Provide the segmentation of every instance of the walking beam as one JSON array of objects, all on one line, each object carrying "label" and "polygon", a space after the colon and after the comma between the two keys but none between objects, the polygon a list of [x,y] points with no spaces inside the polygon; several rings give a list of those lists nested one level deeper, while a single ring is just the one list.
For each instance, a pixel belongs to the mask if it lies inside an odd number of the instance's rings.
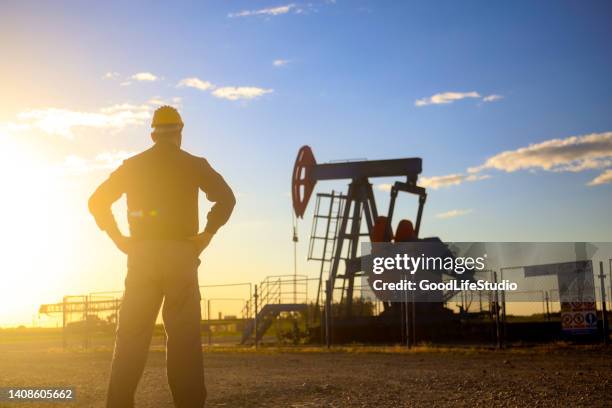
[{"label": "walking beam", "polygon": [[406,158],[385,160],[363,161],[317,164],[310,146],[302,146],[299,151],[295,162],[292,179],[292,198],[294,211],[297,217],[302,218],[317,181],[349,179],[356,180],[365,180],[371,177],[406,177],[406,182],[415,186],[418,176],[422,170],[422,158]]}]

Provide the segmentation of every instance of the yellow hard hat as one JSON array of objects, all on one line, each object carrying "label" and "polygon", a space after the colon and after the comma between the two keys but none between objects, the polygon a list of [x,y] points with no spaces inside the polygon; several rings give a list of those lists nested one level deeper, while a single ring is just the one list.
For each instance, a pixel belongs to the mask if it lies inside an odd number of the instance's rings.
[{"label": "yellow hard hat", "polygon": [[168,125],[178,125],[183,126],[183,122],[180,115],[176,109],[170,106],[165,105],[158,108],[154,113],[152,121],[151,127],[154,127]]}]

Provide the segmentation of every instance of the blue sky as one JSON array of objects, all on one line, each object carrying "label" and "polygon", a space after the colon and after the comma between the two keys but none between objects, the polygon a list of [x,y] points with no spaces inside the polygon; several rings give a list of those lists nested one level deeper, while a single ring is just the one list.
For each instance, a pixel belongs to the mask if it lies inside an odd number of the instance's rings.
[{"label": "blue sky", "polygon": [[[98,231],[83,206],[89,194],[118,161],[110,160],[148,147],[148,117],[158,101],[177,104],[185,120],[185,149],[208,158],[238,192],[236,215],[209,250],[203,282],[257,280],[267,275],[292,271],[289,183],[292,166],[299,146],[310,144],[318,161],[355,158],[375,159],[418,156],[424,158],[423,184],[431,187],[422,231],[446,240],[553,241],[610,241],[612,232],[610,212],[612,169],[612,5],[608,2],[408,2],[339,0],[306,2],[267,1],[168,3],[156,2],[3,2],[0,18],[0,87],[0,128],[1,136],[23,144],[51,169],[65,169],[53,174],[60,186],[47,192],[74,226],[66,229],[65,242],[79,241],[79,258],[65,252],[61,266],[55,265],[75,293],[91,289],[92,281],[75,278],[88,269],[97,288],[120,289],[121,275],[108,276],[108,268],[121,268],[124,261]],[[309,212],[301,224],[300,269],[307,270],[305,251],[311,218]],[[190,77],[211,85],[205,90],[177,85]],[[387,201],[386,180],[376,180],[381,207]],[[57,120],[63,121],[61,130],[44,128],[43,120]],[[318,184],[317,192],[343,187],[342,183]],[[59,298],[59,289],[40,293],[42,297]],[[150,73],[155,81],[137,80],[137,73]],[[407,218],[411,207],[401,204]]]}]

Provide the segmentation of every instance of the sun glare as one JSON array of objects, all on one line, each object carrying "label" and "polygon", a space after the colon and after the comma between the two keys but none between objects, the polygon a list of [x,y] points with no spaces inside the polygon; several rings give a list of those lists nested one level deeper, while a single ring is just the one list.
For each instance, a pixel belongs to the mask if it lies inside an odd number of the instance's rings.
[{"label": "sun glare", "polygon": [[0,132],[0,172],[2,179],[3,197],[0,201],[0,212],[2,216],[2,232],[0,239],[3,254],[2,258],[2,275],[3,295],[0,299],[0,321],[6,324],[23,319],[23,314],[32,312],[32,301],[36,302],[63,285],[60,246],[65,243],[70,218],[62,206],[62,190],[59,172],[45,160],[44,156],[30,149],[18,139]]}]

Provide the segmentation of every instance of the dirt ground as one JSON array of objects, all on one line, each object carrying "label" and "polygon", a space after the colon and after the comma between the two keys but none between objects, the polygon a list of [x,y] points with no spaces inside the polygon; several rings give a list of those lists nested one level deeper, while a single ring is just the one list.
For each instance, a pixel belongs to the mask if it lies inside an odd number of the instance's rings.
[{"label": "dirt ground", "polygon": [[[593,347],[564,347],[526,348],[501,351],[474,349],[424,349],[408,352],[397,349],[368,349],[355,347],[329,352],[320,352],[313,350],[218,350],[205,352],[209,407],[401,407],[424,406],[552,406],[597,407],[612,406],[612,350]],[[0,386],[72,386],[76,388],[76,403],[0,403],[1,407],[49,407],[54,406],[103,407],[111,354],[110,350],[81,352],[21,350],[12,347],[0,352]],[[137,407],[172,407],[170,392],[166,383],[164,355],[161,351],[152,351],[137,394]]]}]

